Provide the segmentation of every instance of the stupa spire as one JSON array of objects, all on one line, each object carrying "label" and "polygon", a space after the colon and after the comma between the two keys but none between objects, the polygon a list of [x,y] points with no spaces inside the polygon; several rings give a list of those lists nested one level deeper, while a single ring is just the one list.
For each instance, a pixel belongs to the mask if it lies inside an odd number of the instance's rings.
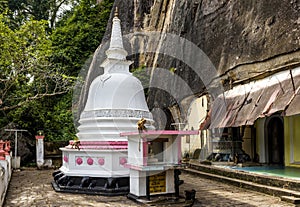
[{"label": "stupa spire", "polygon": [[114,15],[114,17],[118,17],[118,7],[116,7]]},{"label": "stupa spire", "polygon": [[108,59],[112,59],[125,60],[127,55],[127,53],[125,49],[124,50],[122,35],[121,26],[121,22],[119,18],[118,17],[118,7],[116,7],[116,8],[113,20],[111,38],[110,42],[110,46],[109,48],[106,52],[107,56]]}]

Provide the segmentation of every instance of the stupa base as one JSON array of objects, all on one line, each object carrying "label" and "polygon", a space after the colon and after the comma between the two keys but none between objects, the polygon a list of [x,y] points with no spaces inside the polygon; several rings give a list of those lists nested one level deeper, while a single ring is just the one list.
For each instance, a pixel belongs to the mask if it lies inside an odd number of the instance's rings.
[{"label": "stupa base", "polygon": [[112,196],[127,195],[129,192],[129,177],[116,177],[118,178],[110,177],[101,177],[79,176],[69,176],[65,175],[62,171],[58,170],[53,173],[54,181],[52,181],[52,186],[55,191],[60,192],[72,193],[87,194],[99,195]]}]

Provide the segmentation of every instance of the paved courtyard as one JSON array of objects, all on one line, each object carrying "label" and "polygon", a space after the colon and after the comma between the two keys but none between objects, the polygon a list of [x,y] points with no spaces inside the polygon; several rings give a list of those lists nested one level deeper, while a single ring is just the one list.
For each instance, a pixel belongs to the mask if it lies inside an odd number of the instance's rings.
[{"label": "paved courtyard", "polygon": [[[126,198],[126,196],[109,197],[78,194],[58,193],[53,190],[51,184],[53,170],[44,170],[40,171],[35,169],[27,169],[18,172],[14,172],[10,185],[4,206],[5,207],[44,207],[48,206],[55,207],[77,206],[84,207],[96,206],[97,207],[110,207],[142,206],[138,204]],[[184,190],[196,189],[196,201],[194,206],[221,207],[231,206],[250,207],[256,206],[265,207],[294,206],[292,204],[281,202],[279,198],[270,196],[221,183],[210,180],[204,179],[183,173],[180,177],[186,182],[181,187],[181,195],[183,195]]]}]

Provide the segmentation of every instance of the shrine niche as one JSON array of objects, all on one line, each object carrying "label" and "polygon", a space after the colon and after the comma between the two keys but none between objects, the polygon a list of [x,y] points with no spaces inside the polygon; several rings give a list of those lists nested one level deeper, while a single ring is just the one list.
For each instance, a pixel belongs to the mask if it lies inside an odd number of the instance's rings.
[{"label": "shrine niche", "polygon": [[181,140],[184,135],[194,135],[198,134],[198,131],[159,130],[148,130],[140,133],[136,132],[125,132],[120,135],[128,137],[128,161],[124,166],[130,170],[130,191],[128,197],[134,199],[146,198],[146,199],[150,200],[152,196],[163,195],[172,195],[179,198],[179,186],[181,182],[179,178],[180,173],[182,153],[181,152]]}]

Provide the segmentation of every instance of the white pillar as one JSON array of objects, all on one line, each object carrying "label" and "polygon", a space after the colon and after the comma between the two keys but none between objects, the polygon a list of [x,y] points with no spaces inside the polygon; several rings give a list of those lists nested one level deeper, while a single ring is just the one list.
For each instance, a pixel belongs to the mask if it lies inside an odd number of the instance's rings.
[{"label": "white pillar", "polygon": [[43,166],[44,162],[44,136],[36,136],[36,159],[37,167],[40,168]]}]

